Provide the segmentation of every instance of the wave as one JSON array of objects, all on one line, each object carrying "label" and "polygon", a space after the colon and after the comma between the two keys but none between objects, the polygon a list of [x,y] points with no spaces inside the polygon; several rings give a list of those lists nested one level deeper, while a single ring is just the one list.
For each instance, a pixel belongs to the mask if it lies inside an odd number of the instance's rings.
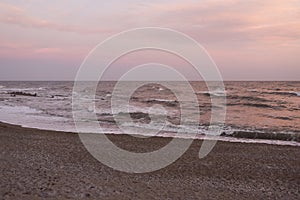
[{"label": "wave", "polygon": [[280,106],[273,106],[268,104],[258,103],[228,103],[225,105],[230,106],[245,106],[250,107],[263,108],[278,109],[286,108],[282,105]]},{"label": "wave", "polygon": [[[156,136],[165,137],[192,138],[203,139],[212,138],[210,139],[233,142],[240,142],[263,143],[282,145],[293,145],[300,146],[300,133],[296,132],[292,133],[272,132],[267,130],[263,131],[251,131],[239,129],[234,129],[230,127],[222,127],[223,132],[220,137],[210,133],[207,125],[191,126],[188,124],[174,124],[168,121],[166,121],[162,131]],[[67,123],[68,118],[48,116],[44,116],[42,111],[24,106],[10,107],[12,106],[0,106],[0,113],[2,113],[3,119],[0,117],[0,121],[7,121],[8,123],[19,124],[26,127],[39,128],[49,130],[57,130],[58,127],[62,131],[76,131],[72,124]],[[128,126],[133,127],[133,134],[136,133],[143,134],[143,132],[137,131],[143,129],[149,129],[156,133],[157,131],[161,129],[161,124],[133,123],[124,122],[123,126]],[[113,117],[107,112],[107,118],[99,119],[99,121],[111,123],[115,123]],[[134,117],[138,118],[146,116],[148,114],[135,112],[133,113]],[[116,133],[114,134],[122,133],[120,130],[112,128],[110,125],[110,133]],[[91,133],[99,133],[90,127],[86,127],[86,130]],[[7,116],[11,116],[8,119]],[[105,131],[100,133],[106,133]]]},{"label": "wave", "polygon": [[5,113],[15,113],[32,114],[38,114],[42,113],[42,111],[26,106],[7,106],[3,105],[3,107],[1,104],[0,109],[1,111]]},{"label": "wave", "polygon": [[293,120],[293,118],[289,117],[279,116],[275,116],[265,115],[266,117],[274,119],[287,120]]},{"label": "wave", "polygon": [[198,94],[202,94],[208,96],[223,97],[227,96],[226,95],[226,91],[217,90],[215,91],[205,91],[195,92],[196,96]]},{"label": "wave", "polygon": [[[288,132],[282,133],[284,132],[268,132],[268,130],[264,131],[260,131],[258,130],[252,131],[240,129],[232,129],[229,127],[222,127],[223,130],[220,136],[214,135],[216,134],[209,131],[208,126],[192,126],[176,124],[171,123],[166,121],[160,136],[170,136],[177,135],[177,137],[188,138],[194,137],[201,138],[205,136],[212,137],[216,137],[217,140],[232,141],[230,140],[222,139],[223,137],[230,138],[234,138],[232,140],[241,139],[237,141],[244,141],[243,139],[249,139],[253,139],[252,143],[255,143],[255,140],[267,140],[266,144],[267,143],[273,143],[267,141],[277,141],[296,142],[298,146],[300,142],[300,133]],[[161,131],[161,125],[156,126],[152,124],[138,123],[131,123],[125,122],[121,125],[128,127],[130,127],[137,130],[141,129],[148,130],[147,133],[150,130],[157,131]],[[132,133],[136,135],[135,131]]]},{"label": "wave", "polygon": [[136,119],[140,120],[142,119],[147,121],[151,121],[150,117],[148,113],[140,112],[132,112],[128,113],[124,112],[121,112],[117,114],[120,116],[124,116],[128,114],[129,114],[132,119]]},{"label": "wave", "polygon": [[300,97],[300,92],[291,92],[291,93],[296,95]]},{"label": "wave", "polygon": [[153,87],[149,87],[145,90],[150,90],[154,89],[159,91],[170,90],[168,88],[164,88],[156,85],[151,86]]},{"label": "wave", "polygon": [[47,98],[51,98],[57,100],[67,100],[72,99],[72,96],[68,95],[55,94],[53,95],[46,95]]},{"label": "wave", "polygon": [[174,117],[168,116],[162,115],[164,114],[152,113],[142,112],[138,111],[132,112],[122,112],[122,111],[112,115],[114,114],[108,113],[106,112],[97,114],[98,117],[99,115],[101,122],[103,118],[100,117],[106,117],[104,118],[117,116],[120,117],[126,117],[128,114],[131,118],[131,119],[145,122],[149,123],[154,119],[163,119],[167,118],[170,121],[175,120]]},{"label": "wave", "polygon": [[272,106],[267,104],[252,103],[245,103],[240,105],[252,107],[265,108],[276,108]]},{"label": "wave", "polygon": [[242,96],[234,95],[230,95],[225,98],[230,99],[234,99],[241,100],[254,101],[265,102],[269,102],[269,100],[259,97],[249,96]]},{"label": "wave", "polygon": [[177,100],[173,100],[159,99],[152,99],[145,101],[148,103],[153,103],[162,104],[170,107],[174,107],[178,106],[179,102]]},{"label": "wave", "polygon": [[[122,123],[122,125],[128,127],[138,130],[143,133],[145,132],[149,133],[149,130],[152,130],[154,132],[161,132],[161,135],[164,135],[170,133],[174,134],[179,132],[182,137],[186,137],[188,135],[192,135],[194,136],[198,134],[202,135],[206,134],[204,132],[205,130],[200,131],[199,127],[197,125],[193,126],[184,125],[178,124],[174,124],[168,121],[165,121],[163,124],[159,123],[153,123],[155,124],[149,123],[138,123],[126,122]],[[133,134],[137,131],[134,131]],[[145,131],[140,131],[143,130]]]},{"label": "wave", "polygon": [[300,92],[290,91],[264,91],[260,93],[269,94],[279,95],[288,96],[300,96]]},{"label": "wave", "polygon": [[253,92],[254,92],[262,94],[272,94],[276,95],[291,96],[300,96],[300,92],[298,91],[281,91],[278,87],[277,89],[271,90],[265,90],[253,89],[249,89],[246,91]]},{"label": "wave", "polygon": [[0,85],[0,89],[2,90],[9,91],[19,91],[17,92],[22,91],[36,91],[45,90],[45,88],[44,87],[32,88],[6,88],[5,86],[1,87]]},{"label": "wave", "polygon": [[235,131],[229,134],[228,134],[224,132],[220,135],[223,136],[239,138],[256,139],[276,140],[300,142],[300,134],[294,133],[284,133],[278,132],[280,133],[270,132],[251,131]]}]

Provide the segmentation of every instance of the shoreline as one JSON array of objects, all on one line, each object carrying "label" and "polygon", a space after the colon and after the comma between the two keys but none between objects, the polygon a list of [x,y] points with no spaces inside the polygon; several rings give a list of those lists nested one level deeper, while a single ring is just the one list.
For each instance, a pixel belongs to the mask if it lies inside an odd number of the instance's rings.
[{"label": "shoreline", "polygon": [[[168,135],[157,135],[151,136],[153,135],[133,134],[139,137],[148,137],[171,138],[189,139],[196,140],[203,140],[206,136],[205,140],[217,140],[218,142],[223,141],[221,142],[239,143],[262,144],[274,145],[291,146],[296,146],[300,147],[300,133],[282,133],[280,132],[276,134],[258,131],[235,130],[232,134],[224,135],[226,134],[222,133],[218,136],[208,136],[204,134],[199,134],[195,136],[191,136],[188,134],[186,135],[182,134],[178,134],[182,137],[175,137]],[[75,131],[69,130],[70,131],[56,129],[58,130],[36,127],[32,127],[25,125],[14,123],[9,122],[4,120],[0,120],[0,123],[13,125],[14,126],[20,126],[21,128],[25,128],[34,129],[42,131],[50,131],[66,133],[70,133],[79,134]],[[92,133],[94,134],[117,135],[127,135],[122,133]],[[274,135],[279,135],[282,139],[278,139],[274,138]]]},{"label": "shoreline", "polygon": [[[160,170],[143,174],[130,174],[117,171],[106,166],[94,159],[84,147],[76,133],[51,131],[28,128],[10,124],[0,123],[1,173],[1,183],[0,198],[8,199],[50,198],[55,199],[69,198],[94,199],[164,199],[168,198],[175,199],[197,199],[201,198],[210,199],[220,198],[225,199],[249,199],[266,198],[289,199],[299,199],[300,195],[299,189],[300,185],[300,147],[284,146],[263,144],[235,143],[218,141],[211,153],[203,159],[198,159],[198,153],[202,143],[202,140],[195,140],[185,154],[175,162]],[[124,135],[109,135],[108,137],[116,144],[125,149],[138,152],[145,152],[160,148],[169,142],[169,138],[153,137],[146,140]]]}]

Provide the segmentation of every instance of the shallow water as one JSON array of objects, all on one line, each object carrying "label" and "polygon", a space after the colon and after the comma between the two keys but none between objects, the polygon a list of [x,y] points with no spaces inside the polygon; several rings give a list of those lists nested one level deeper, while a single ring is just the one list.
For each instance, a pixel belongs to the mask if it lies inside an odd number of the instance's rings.
[{"label": "shallow water", "polygon": [[[241,132],[241,134],[234,134],[240,139],[229,137],[217,137],[221,140],[249,142],[260,142],[276,144],[284,144],[299,145],[300,131],[300,82],[225,82],[226,94],[217,90],[208,91],[204,82],[191,82],[194,92],[185,94],[183,84],[179,82],[171,82],[178,91],[184,93],[188,112],[190,116],[197,118],[192,97],[196,97],[198,101],[197,106],[200,110],[200,117],[198,126],[190,126],[186,122],[183,126],[180,120],[182,102],[178,101],[174,92],[160,84],[147,84],[137,89],[131,97],[128,108],[132,121],[122,121],[122,126],[127,127],[131,134],[140,133],[141,128],[149,130],[159,136],[172,136],[175,131],[184,138],[194,134],[201,138],[201,134],[209,134],[208,127],[211,115],[211,98],[226,97],[226,105],[217,105],[226,107],[227,111],[226,118],[226,124],[222,128],[223,136],[230,136],[234,133]],[[72,98],[73,82],[0,82],[0,121],[23,125],[24,126],[45,129],[68,131],[76,131],[74,124],[72,111]],[[111,111],[111,100],[115,82],[101,82],[98,86],[95,97],[81,95],[87,112],[95,113],[102,128],[101,130],[90,127],[87,118],[86,131],[99,133],[123,133],[115,122],[115,117],[126,115],[123,104],[118,105]],[[154,119],[165,119],[163,126],[158,123],[150,123]],[[290,136],[282,138],[279,134],[286,134]],[[82,112],[75,107],[74,106],[73,111]],[[125,98],[127,94],[118,97],[120,99]],[[267,137],[260,133],[269,133]],[[274,141],[276,140],[288,140],[286,141]]]}]

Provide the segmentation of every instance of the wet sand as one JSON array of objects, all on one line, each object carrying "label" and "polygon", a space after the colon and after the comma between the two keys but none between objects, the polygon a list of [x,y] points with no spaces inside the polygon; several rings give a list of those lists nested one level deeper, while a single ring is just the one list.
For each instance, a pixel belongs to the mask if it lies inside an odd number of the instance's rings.
[{"label": "wet sand", "polygon": [[[142,174],[130,174],[113,170],[94,159],[83,146],[77,134],[24,128],[18,126],[0,123],[0,148],[1,152],[0,163],[1,176],[0,189],[0,199],[90,199],[300,199],[300,148],[291,146],[281,146],[262,144],[251,144],[219,142],[208,156],[202,159],[197,158],[202,141],[196,139],[187,152],[179,159],[168,167],[154,172]],[[135,138],[124,135],[109,135],[110,139],[123,148],[139,152],[156,149],[168,143],[169,138],[152,138],[147,140]]]}]

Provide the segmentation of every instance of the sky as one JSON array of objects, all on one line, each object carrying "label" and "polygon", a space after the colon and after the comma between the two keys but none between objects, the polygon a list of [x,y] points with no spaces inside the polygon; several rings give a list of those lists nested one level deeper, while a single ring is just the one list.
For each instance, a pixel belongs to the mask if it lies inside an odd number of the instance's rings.
[{"label": "sky", "polygon": [[[300,80],[300,0],[292,0],[180,0],[112,0],[108,1],[56,0],[49,1],[33,0],[0,0],[0,80],[74,80],[76,73],[84,59],[95,46],[109,37],[122,31],[134,28],[147,27],[162,27],[177,30],[193,38],[204,47],[217,65],[224,80]],[[182,63],[172,56],[153,52],[139,52],[115,63],[108,77],[115,78],[114,73],[133,63],[151,62],[152,57],[160,57],[162,62],[168,61],[169,65],[181,64],[182,68],[187,67],[186,63]],[[194,77],[192,72],[186,76]]]}]

